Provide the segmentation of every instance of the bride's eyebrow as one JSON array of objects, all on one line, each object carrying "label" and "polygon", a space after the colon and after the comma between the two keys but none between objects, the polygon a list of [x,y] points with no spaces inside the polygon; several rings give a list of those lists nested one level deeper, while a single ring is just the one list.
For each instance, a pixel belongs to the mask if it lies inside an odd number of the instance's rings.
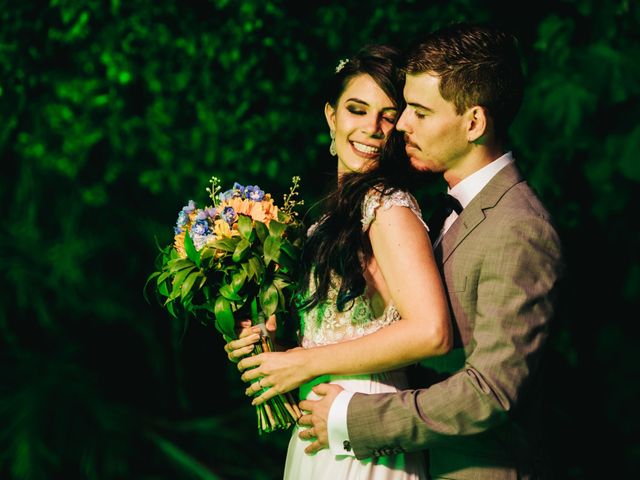
[{"label": "bride's eyebrow", "polygon": [[[370,106],[366,101],[356,98],[350,98],[345,101],[346,102],[352,102],[360,104],[364,106]],[[380,110],[384,112],[389,111],[397,111],[397,108],[393,106],[389,106],[391,107],[386,107]]]},{"label": "bride's eyebrow", "polygon": [[356,98],[350,98],[345,101],[347,102],[353,102],[361,104],[365,106],[369,106],[369,104],[363,100]]}]

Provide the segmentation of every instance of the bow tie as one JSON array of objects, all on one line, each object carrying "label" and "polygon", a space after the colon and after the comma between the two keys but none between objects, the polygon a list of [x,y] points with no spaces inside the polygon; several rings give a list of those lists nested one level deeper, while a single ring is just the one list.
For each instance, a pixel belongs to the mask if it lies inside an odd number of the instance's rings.
[{"label": "bow tie", "polygon": [[446,219],[454,211],[459,215],[463,209],[459,201],[454,197],[448,194],[439,194],[439,196],[434,199],[435,207],[433,212],[427,223],[429,227],[429,233],[432,243],[434,243],[440,234]]}]

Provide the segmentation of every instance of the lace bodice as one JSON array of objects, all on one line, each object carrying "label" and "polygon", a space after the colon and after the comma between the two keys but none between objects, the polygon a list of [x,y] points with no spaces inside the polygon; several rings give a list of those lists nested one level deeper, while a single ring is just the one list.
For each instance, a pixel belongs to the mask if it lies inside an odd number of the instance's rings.
[{"label": "lace bodice", "polygon": [[[369,298],[364,294],[354,299],[351,308],[342,312],[338,311],[336,304],[339,282],[339,278],[334,277],[328,292],[326,301],[307,311],[301,312],[301,345],[305,348],[335,343],[360,337],[374,332],[400,319],[400,314],[392,303],[388,304],[380,316],[375,317]],[[384,210],[397,206],[410,208],[427,228],[422,218],[420,209],[414,197],[407,192],[398,190],[386,195],[382,194],[378,189],[374,188],[368,192],[362,204],[362,225],[363,231],[367,231],[380,208]],[[309,234],[315,229],[315,224],[309,228]],[[314,285],[309,285],[312,290]]]}]

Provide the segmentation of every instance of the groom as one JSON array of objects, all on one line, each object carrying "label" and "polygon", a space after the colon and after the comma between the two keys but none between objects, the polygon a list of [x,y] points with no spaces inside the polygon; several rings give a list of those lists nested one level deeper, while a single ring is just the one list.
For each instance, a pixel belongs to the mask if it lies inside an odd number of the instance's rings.
[{"label": "groom", "polygon": [[443,173],[454,205],[441,230],[432,226],[434,250],[448,293],[455,334],[454,350],[448,355],[422,362],[429,379],[421,389],[370,395],[343,391],[338,385],[320,384],[313,389],[322,399],[302,402],[301,407],[309,412],[299,423],[313,427],[299,433],[302,438],[315,440],[306,451],[310,453],[329,446],[337,455],[354,455],[359,458],[428,449],[431,478],[470,479],[537,479],[546,477],[536,432],[541,420],[537,415],[541,382],[540,363],[553,311],[553,294],[561,271],[562,261],[559,238],[543,205],[521,175],[505,145],[506,132],[521,104],[523,81],[515,39],[502,32],[481,26],[458,25],[434,32],[408,54],[404,94],[407,106],[396,125],[405,134],[406,150],[415,169]]}]

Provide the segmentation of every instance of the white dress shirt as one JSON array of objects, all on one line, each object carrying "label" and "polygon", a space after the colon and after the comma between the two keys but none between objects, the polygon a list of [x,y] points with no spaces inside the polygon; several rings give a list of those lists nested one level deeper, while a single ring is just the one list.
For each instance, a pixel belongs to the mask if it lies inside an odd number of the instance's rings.
[{"label": "white dress shirt", "polygon": [[[329,412],[327,422],[329,442],[329,447],[335,455],[354,455],[351,448],[346,450],[345,446],[350,446],[347,425],[347,415],[348,405],[355,392],[343,391],[334,399]],[[506,166],[514,162],[513,154],[508,152],[461,181],[453,189],[448,189],[448,193],[457,199],[464,209],[472,200],[489,182],[496,174]],[[434,243],[434,247],[439,243],[446,232],[459,216],[454,210],[446,219],[441,233]]]}]

